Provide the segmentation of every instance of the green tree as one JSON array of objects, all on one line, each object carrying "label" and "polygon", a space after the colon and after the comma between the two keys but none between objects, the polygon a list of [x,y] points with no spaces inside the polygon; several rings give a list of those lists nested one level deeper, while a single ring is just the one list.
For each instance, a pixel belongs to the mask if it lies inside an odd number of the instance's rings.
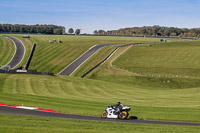
[{"label": "green tree", "polygon": [[73,34],[74,32],[73,28],[70,28],[68,31],[69,34]]},{"label": "green tree", "polygon": [[79,35],[81,31],[79,30],[81,29],[76,29],[75,34],[78,35]]},{"label": "green tree", "polygon": [[104,30],[100,30],[97,32],[101,35],[103,35],[105,31]]},{"label": "green tree", "polygon": [[169,29],[165,29],[164,34],[166,36],[170,36],[170,32]]},{"label": "green tree", "polygon": [[62,33],[61,29],[57,29],[59,28],[53,30],[53,34],[59,35],[63,34]]},{"label": "green tree", "polygon": [[177,36],[177,34],[173,32],[173,33],[170,34],[170,36]]},{"label": "green tree", "polygon": [[95,30],[92,32],[96,35],[98,35],[98,31],[96,30]]}]

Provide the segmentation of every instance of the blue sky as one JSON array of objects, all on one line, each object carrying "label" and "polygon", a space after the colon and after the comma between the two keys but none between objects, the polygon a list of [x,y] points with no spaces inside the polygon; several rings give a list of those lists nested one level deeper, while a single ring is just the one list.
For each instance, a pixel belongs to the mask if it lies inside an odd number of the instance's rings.
[{"label": "blue sky", "polygon": [[75,29],[79,28],[83,29],[82,33],[91,33],[95,30],[103,29],[104,30],[111,30],[128,27],[141,26],[152,26],[154,25],[180,27],[183,28],[195,28],[200,27],[200,0],[0,0],[0,23],[23,24],[52,24],[61,25],[66,27],[66,32],[71,27]]}]

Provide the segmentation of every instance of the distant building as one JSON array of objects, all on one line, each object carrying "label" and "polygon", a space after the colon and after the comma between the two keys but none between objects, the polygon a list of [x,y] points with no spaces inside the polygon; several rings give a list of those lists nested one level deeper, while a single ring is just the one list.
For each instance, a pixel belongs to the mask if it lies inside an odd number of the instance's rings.
[{"label": "distant building", "polygon": [[30,35],[24,35],[23,38],[30,38]]}]

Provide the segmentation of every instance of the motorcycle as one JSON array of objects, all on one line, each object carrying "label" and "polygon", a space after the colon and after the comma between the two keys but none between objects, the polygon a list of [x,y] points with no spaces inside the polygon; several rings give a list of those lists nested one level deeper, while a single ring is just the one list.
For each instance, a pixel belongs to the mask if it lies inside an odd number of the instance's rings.
[{"label": "motorcycle", "polygon": [[102,112],[101,118],[106,119],[107,118],[111,118],[126,119],[128,117],[129,113],[128,113],[131,109],[131,108],[127,106],[123,106],[120,110],[118,107],[117,111],[113,106],[108,106],[103,113]]}]

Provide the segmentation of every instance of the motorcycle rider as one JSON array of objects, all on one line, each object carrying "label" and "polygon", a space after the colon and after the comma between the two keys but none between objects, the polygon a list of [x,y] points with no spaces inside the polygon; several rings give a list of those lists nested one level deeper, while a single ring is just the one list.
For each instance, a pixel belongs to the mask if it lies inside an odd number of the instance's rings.
[{"label": "motorcycle rider", "polygon": [[115,111],[117,113],[123,108],[123,104],[121,102],[117,102],[117,104],[113,105],[112,106],[112,107]]}]

